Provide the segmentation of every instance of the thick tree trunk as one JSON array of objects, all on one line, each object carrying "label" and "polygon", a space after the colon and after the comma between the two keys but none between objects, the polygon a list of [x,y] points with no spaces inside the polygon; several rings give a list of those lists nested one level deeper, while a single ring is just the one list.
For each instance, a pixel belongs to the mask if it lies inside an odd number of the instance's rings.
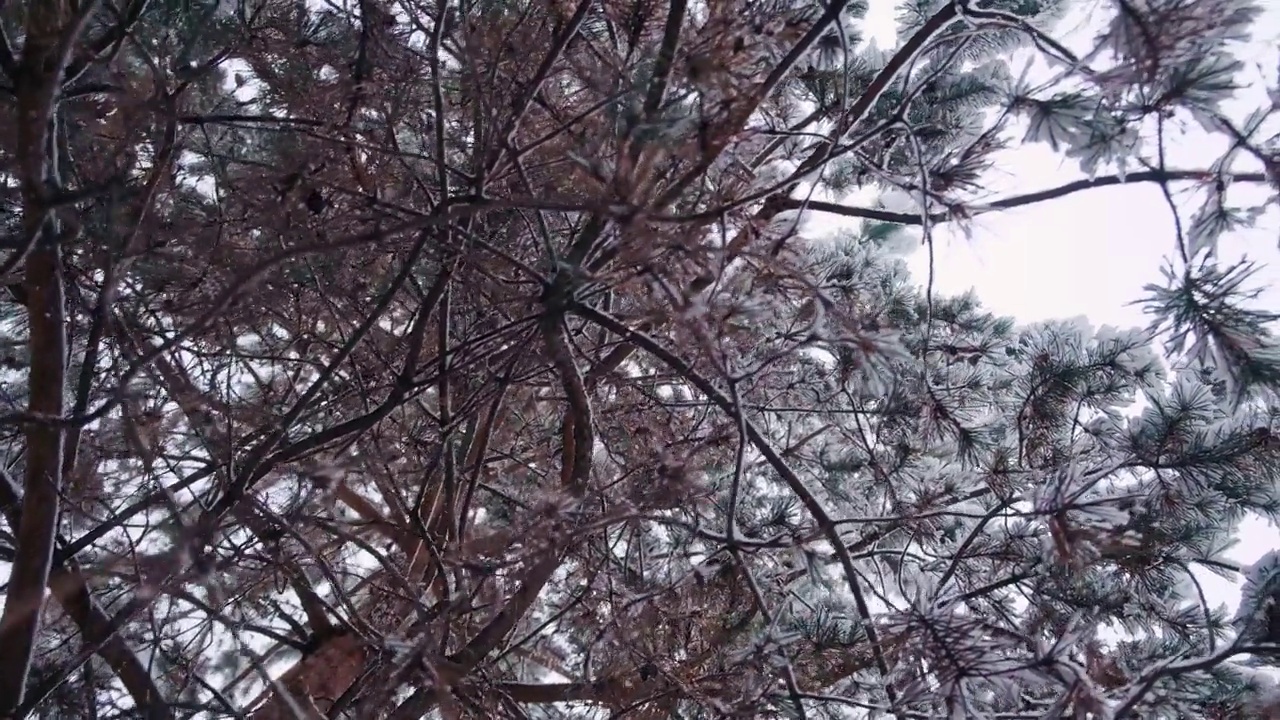
[{"label": "thick tree trunk", "polygon": [[[251,715],[252,720],[318,720],[325,717],[334,704],[361,677],[369,657],[369,649],[364,640],[354,633],[348,632],[333,637],[324,643],[315,651],[294,665],[279,681],[279,686],[289,695],[272,690],[268,701]],[[298,709],[304,712],[303,718],[298,719]]]},{"label": "thick tree trunk", "polygon": [[[375,652],[369,641],[350,630],[328,637],[316,649],[299,660],[278,681],[277,688],[283,688],[288,697],[274,688],[267,688],[250,720],[297,720],[296,708],[308,712],[317,712],[322,719],[340,698],[364,675]],[[412,611],[411,604],[392,593],[373,589],[359,605],[360,616],[374,632],[393,635]]]},{"label": "thick tree trunk", "polygon": [[[17,99],[17,147],[26,239],[34,244],[24,266],[29,322],[29,411],[34,415],[57,419],[63,415],[66,351],[63,273],[59,229],[49,207],[49,196],[57,177],[57,159],[51,150],[51,129],[55,120],[54,104],[65,61],[60,50],[62,35],[73,31],[71,9],[66,0],[47,0],[28,5],[25,44],[15,80]],[[35,421],[27,424],[24,492],[15,561],[0,627],[0,717],[8,717],[22,705],[38,634],[56,537],[62,474],[63,431],[56,423]]]}]

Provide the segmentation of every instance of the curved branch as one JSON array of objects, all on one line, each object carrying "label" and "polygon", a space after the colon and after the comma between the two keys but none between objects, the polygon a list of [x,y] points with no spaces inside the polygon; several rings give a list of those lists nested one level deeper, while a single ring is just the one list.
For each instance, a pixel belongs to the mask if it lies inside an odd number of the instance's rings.
[{"label": "curved branch", "polygon": [[[782,457],[778,453],[751,420],[743,416],[741,420],[742,427],[748,439],[769,465],[783,480],[813,518],[823,536],[831,545],[845,575],[858,612],[862,620],[870,621],[870,613],[853,561],[833,520],[823,505]],[[573,313],[618,335],[657,358],[679,376],[693,385],[724,412],[732,416],[739,411],[732,399],[683,360],[646,334],[632,330],[622,322],[603,312],[576,302],[571,309]],[[897,694],[889,682],[889,670],[875,626],[868,621],[865,626],[867,637],[878,672],[885,683],[885,691],[893,707],[897,705]]]}]

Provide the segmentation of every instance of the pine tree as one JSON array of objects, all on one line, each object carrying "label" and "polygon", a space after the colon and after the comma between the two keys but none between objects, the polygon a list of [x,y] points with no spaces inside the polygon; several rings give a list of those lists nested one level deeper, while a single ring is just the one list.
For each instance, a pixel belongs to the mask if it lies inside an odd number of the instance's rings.
[{"label": "pine tree", "polygon": [[[897,3],[900,42],[885,50],[865,40],[865,3],[786,0],[429,0],[14,2],[0,6],[0,226],[3,360],[0,560],[9,565],[0,641],[0,717],[295,718],[1251,718],[1276,716],[1276,555],[1250,569],[1235,617],[1206,600],[1194,572],[1242,574],[1224,555],[1246,514],[1278,519],[1280,354],[1255,288],[1257,266],[1221,258],[1218,239],[1260,220],[1280,184],[1272,107],[1236,118],[1225,104],[1247,75],[1238,57],[1262,10],[1246,0],[1109,0],[1092,51],[1077,55],[1057,35],[1073,6],[1059,0],[913,0]],[[1093,327],[1085,318],[1022,325],[984,310],[976,294],[945,298],[903,261],[941,225],[1122,182],[1159,185],[1178,219],[1169,265],[1148,290],[1149,328]],[[984,189],[1004,148],[1045,142],[1089,176],[1045,191],[993,198]],[[1210,168],[1170,167],[1165,155],[1193,123],[1229,148]],[[1239,185],[1268,189],[1268,205],[1242,204]],[[1021,72],[1025,56],[1049,60],[1052,76]],[[1184,219],[1179,197],[1191,188],[1201,203]],[[812,220],[847,220],[832,234]]]}]

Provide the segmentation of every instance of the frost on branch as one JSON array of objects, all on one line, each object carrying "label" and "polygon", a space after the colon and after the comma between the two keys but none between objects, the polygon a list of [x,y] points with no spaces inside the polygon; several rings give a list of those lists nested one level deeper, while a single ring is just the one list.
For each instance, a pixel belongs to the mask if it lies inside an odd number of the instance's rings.
[{"label": "frost on branch", "polygon": [[1261,290],[1247,286],[1260,267],[1245,260],[1225,268],[1207,260],[1180,272],[1167,268],[1164,272],[1166,285],[1147,285],[1146,311],[1153,317],[1150,327],[1153,333],[1166,333],[1166,351],[1185,357],[1219,384],[1221,394],[1227,402],[1238,405],[1247,398],[1271,393],[1280,386],[1280,346],[1270,326],[1280,314],[1245,306],[1258,297]]},{"label": "frost on branch", "polygon": [[1280,644],[1280,551],[1272,551],[1266,554],[1246,570],[1239,607],[1233,622],[1242,640],[1252,644]]}]

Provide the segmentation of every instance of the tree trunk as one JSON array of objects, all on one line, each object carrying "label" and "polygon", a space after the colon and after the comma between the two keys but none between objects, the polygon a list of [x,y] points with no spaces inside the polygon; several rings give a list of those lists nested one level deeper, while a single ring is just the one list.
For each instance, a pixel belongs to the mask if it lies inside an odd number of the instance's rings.
[{"label": "tree trunk", "polygon": [[[63,35],[74,32],[71,9],[65,0],[48,0],[28,6],[24,49],[15,81],[17,98],[17,144],[25,236],[31,248],[24,267],[29,321],[29,411],[34,415],[57,419],[63,415],[66,354],[64,291],[60,230],[49,208],[49,194],[57,184],[57,159],[51,148],[51,129],[55,119],[55,100],[65,61],[59,49]],[[8,717],[22,706],[33,654],[36,645],[56,537],[62,474],[63,430],[56,423],[35,421],[25,427],[26,449],[21,525],[17,529],[17,553],[3,615],[0,619],[0,647],[5,648],[0,667],[0,717]]]}]

